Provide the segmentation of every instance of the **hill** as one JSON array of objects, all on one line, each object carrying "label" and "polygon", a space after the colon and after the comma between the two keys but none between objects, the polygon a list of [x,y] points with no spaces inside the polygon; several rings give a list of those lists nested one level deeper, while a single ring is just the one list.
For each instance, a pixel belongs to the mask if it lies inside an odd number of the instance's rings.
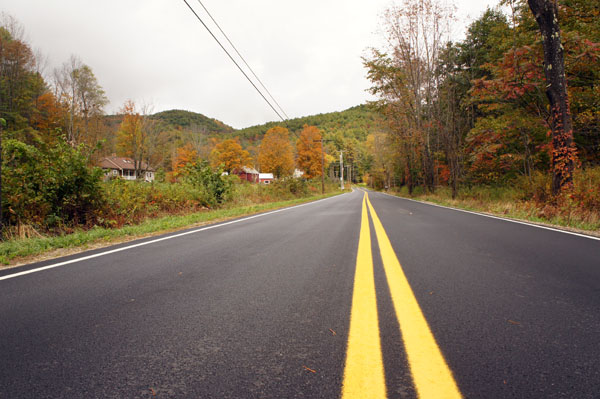
[{"label": "hill", "polygon": [[218,120],[194,112],[182,110],[170,110],[157,113],[151,117],[173,127],[178,127],[183,129],[196,127],[197,128],[205,129],[208,135],[213,135],[228,134],[234,132],[234,128]]},{"label": "hill", "polygon": [[362,104],[339,112],[334,112],[314,115],[291,119],[284,122],[270,122],[265,124],[253,126],[235,131],[232,135],[238,137],[243,141],[257,141],[261,140],[267,130],[275,126],[281,126],[285,127],[297,137],[305,124],[318,127],[324,134],[325,138],[330,138],[340,136],[349,139],[355,139],[361,142],[366,140],[368,135],[378,129],[378,120],[379,116],[367,105]]},{"label": "hill", "polygon": [[[164,130],[191,130],[202,131],[209,136],[216,136],[232,134],[236,129],[216,119],[208,117],[202,114],[183,110],[169,110],[156,113],[150,116],[150,118],[159,122]],[[117,130],[123,120],[123,115],[106,115],[104,118],[104,124],[113,131]]]}]

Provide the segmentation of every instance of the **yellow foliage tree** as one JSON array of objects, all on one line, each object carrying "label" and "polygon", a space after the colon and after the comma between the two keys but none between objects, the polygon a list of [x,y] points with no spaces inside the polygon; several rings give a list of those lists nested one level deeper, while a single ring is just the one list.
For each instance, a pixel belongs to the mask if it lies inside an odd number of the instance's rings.
[{"label": "yellow foliage tree", "polygon": [[220,143],[216,144],[211,153],[211,163],[213,167],[223,167],[223,170],[229,173],[244,166],[250,165],[252,160],[248,151],[244,150],[238,141],[233,139],[227,139]]},{"label": "yellow foliage tree", "polygon": [[296,144],[297,156],[297,162],[298,168],[304,171],[304,177],[308,178],[308,179],[320,176],[322,171],[321,136],[318,127],[305,125]]},{"label": "yellow foliage tree", "polygon": [[120,111],[123,115],[123,120],[117,133],[117,147],[120,153],[127,157],[132,158],[134,162],[135,174],[139,177],[142,171],[142,160],[147,156],[147,133],[144,124],[144,116],[137,111],[134,101],[127,100]]},{"label": "yellow foliage tree", "polygon": [[289,130],[283,127],[277,126],[267,131],[260,145],[258,160],[260,166],[261,172],[273,173],[276,178],[292,175],[294,170],[294,162],[293,149],[289,139]]}]

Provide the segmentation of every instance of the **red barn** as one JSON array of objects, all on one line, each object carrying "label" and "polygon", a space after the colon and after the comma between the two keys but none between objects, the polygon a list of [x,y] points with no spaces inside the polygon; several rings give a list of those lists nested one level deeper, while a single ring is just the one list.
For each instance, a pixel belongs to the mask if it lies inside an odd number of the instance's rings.
[{"label": "red barn", "polygon": [[244,166],[239,169],[235,169],[232,173],[240,177],[240,179],[248,181],[252,183],[258,183],[259,181],[259,172],[254,169],[249,167]]}]

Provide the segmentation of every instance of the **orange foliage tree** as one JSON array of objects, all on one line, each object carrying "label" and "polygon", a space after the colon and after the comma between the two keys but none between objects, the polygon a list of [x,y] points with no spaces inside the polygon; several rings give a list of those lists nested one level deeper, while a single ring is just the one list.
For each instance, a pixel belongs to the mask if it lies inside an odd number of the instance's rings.
[{"label": "orange foliage tree", "polygon": [[227,139],[220,143],[216,144],[211,153],[211,163],[213,167],[222,167],[224,171],[230,173],[234,170],[251,164],[251,158],[249,152],[243,149],[241,145],[237,140],[231,139]]},{"label": "orange foliage tree", "polygon": [[177,148],[175,157],[172,163],[173,175],[176,179],[181,174],[183,169],[187,166],[196,164],[198,160],[198,153],[191,142],[182,147]]},{"label": "orange foliage tree", "polygon": [[277,126],[267,131],[261,143],[259,151],[258,161],[262,172],[273,173],[276,178],[293,175],[294,167],[294,159],[292,146],[289,139],[289,130],[283,127]]},{"label": "orange foliage tree", "polygon": [[51,92],[46,92],[37,98],[34,111],[31,117],[31,124],[34,128],[42,133],[43,140],[48,143],[56,140],[58,133],[66,114],[66,110],[64,107]]},{"label": "orange foliage tree", "polygon": [[304,176],[310,179],[321,175],[322,168],[321,139],[322,137],[318,127],[305,125],[296,144],[297,156],[297,162],[298,168],[304,171]]}]

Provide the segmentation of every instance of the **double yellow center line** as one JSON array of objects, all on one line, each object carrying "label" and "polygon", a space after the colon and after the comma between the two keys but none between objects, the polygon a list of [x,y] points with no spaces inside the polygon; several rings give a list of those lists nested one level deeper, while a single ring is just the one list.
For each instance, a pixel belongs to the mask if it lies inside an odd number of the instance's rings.
[{"label": "double yellow center line", "polygon": [[367,207],[371,215],[396,316],[398,320],[413,381],[419,398],[462,398],[459,389],[421,310],[384,229],[366,193],[363,198],[361,226],[357,258],[347,352],[342,393],[342,399],[359,398],[363,399],[372,398],[380,399],[386,397],[386,388],[378,318],[372,255],[371,235]]}]

